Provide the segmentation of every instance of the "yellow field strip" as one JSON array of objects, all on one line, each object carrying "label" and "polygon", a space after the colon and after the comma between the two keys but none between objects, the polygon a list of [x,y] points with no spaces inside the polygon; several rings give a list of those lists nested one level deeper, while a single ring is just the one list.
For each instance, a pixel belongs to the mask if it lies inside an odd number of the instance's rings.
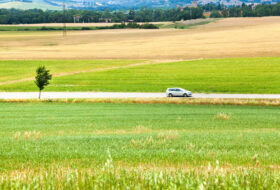
[{"label": "yellow field strip", "polygon": [[168,98],[105,98],[83,99],[70,99],[64,98],[66,99],[40,99],[42,100],[34,99],[1,99],[0,103],[1,102],[16,103],[39,103],[46,102],[51,103],[49,102],[58,103],[112,103],[123,104],[121,103],[128,104],[178,104],[199,105],[225,105],[248,106],[273,106],[280,107],[280,99],[242,99],[234,98],[236,99],[230,98],[232,99],[224,98]]}]

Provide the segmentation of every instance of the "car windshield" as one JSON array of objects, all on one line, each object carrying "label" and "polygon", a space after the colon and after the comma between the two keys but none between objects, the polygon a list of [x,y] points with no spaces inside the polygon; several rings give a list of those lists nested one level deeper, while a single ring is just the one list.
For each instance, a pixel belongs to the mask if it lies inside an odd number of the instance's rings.
[{"label": "car windshield", "polygon": [[187,91],[185,89],[181,88],[176,88],[174,89],[170,88],[166,90],[169,91]]}]

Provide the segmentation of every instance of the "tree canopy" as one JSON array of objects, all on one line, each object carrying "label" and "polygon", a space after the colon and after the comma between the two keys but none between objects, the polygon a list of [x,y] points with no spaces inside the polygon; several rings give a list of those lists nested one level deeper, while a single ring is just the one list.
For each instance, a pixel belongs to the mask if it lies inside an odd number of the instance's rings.
[{"label": "tree canopy", "polygon": [[45,66],[42,66],[38,67],[36,71],[35,82],[36,85],[39,89],[39,100],[41,96],[41,91],[48,85],[50,80],[52,79],[52,74],[51,76],[50,71],[45,68]]},{"label": "tree canopy", "polygon": [[[171,21],[187,20],[190,19],[203,18],[203,12],[211,12],[212,17],[250,17],[273,16],[280,16],[280,3],[272,5],[266,4],[261,4],[256,6],[243,4],[239,6],[231,6],[227,7],[223,5],[219,4],[208,4],[194,8],[187,7],[183,8],[159,9],[143,8],[136,10],[133,9],[124,11],[111,11],[108,9],[104,11],[86,10],[66,10],[66,22],[70,23],[74,23],[74,16],[80,15],[79,22],[105,22],[109,17],[112,22],[126,22],[132,20],[136,22],[148,22]],[[21,24],[44,23],[63,23],[63,11],[51,11],[49,10],[45,11],[38,9],[21,10],[17,9],[0,9],[0,24]]]}]

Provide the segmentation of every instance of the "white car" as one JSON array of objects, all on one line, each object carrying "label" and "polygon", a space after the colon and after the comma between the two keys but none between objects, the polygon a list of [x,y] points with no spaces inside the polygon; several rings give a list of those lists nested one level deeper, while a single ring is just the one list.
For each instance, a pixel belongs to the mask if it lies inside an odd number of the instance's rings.
[{"label": "white car", "polygon": [[182,88],[168,88],[166,91],[166,96],[169,97],[180,97],[178,96],[185,97],[190,97],[192,96],[192,92],[184,89]]}]

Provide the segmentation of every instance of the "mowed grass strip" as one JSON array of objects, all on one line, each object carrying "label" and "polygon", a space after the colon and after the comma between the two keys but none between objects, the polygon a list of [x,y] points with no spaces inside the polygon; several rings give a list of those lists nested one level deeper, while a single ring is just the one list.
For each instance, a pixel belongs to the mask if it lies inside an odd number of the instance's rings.
[{"label": "mowed grass strip", "polygon": [[3,103],[52,103],[50,102],[59,103],[105,103],[124,104],[122,103],[129,104],[176,104],[199,105],[232,105],[263,106],[271,106],[280,107],[280,99],[243,99],[219,98],[183,98],[177,97],[179,98],[98,98],[90,99],[92,98],[82,99],[73,99],[69,98],[65,99],[1,99],[0,102]]},{"label": "mowed grass strip", "polygon": [[[280,58],[238,58],[216,59],[211,59],[187,61],[138,66],[129,68],[123,68],[107,71],[95,72],[91,72],[60,77],[55,77],[51,83],[46,89],[48,91],[94,91],[151,92],[164,92],[169,87],[181,87],[195,92],[216,93],[258,93],[263,94],[268,93],[280,93]],[[37,91],[35,86],[32,81],[28,82],[5,85],[0,86],[0,91]]]}]

